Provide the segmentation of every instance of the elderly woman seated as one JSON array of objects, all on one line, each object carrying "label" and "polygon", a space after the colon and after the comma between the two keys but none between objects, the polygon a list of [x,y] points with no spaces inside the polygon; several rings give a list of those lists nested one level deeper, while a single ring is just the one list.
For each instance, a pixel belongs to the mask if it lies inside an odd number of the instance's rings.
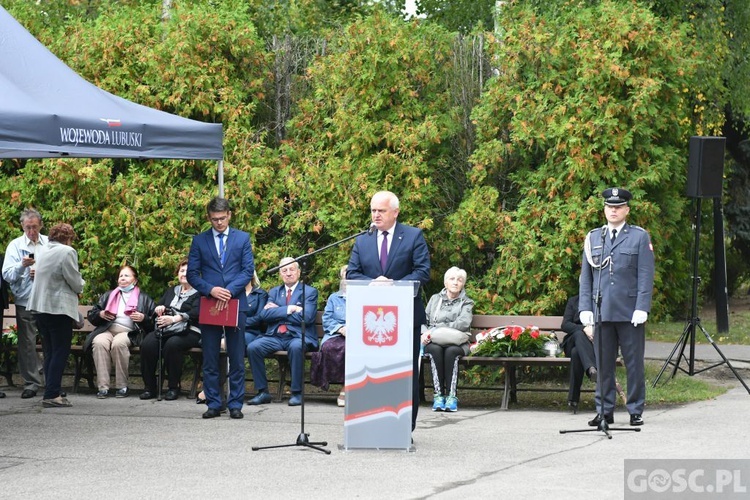
[{"label": "elderly woman seated", "polygon": [[129,347],[147,332],[152,330],[151,318],[154,313],[155,305],[153,300],[137,286],[137,271],[128,264],[120,268],[116,288],[103,294],[96,305],[92,307],[88,314],[88,318],[95,328],[87,338],[84,346],[85,352],[93,351],[94,364],[96,369],[98,389],[97,398],[103,399],[108,397],[111,365],[115,364],[116,398],[128,397],[128,367],[130,356]]},{"label": "elderly woman seated", "polygon": [[[339,272],[340,284],[337,292],[329,296],[322,318],[324,332],[319,351],[312,353],[311,372],[311,383],[327,391],[330,383],[343,383],[345,374],[346,314],[346,274],[347,266],[343,266]],[[338,406],[345,406],[345,392],[343,386],[337,399]]]},{"label": "elderly woman seated", "polygon": [[424,352],[429,356],[434,388],[433,411],[457,411],[458,405],[456,390],[459,366],[458,361],[460,357],[469,353],[470,327],[472,321],[474,301],[467,297],[464,288],[468,274],[462,269],[451,267],[444,275],[444,289],[430,298],[426,308],[427,325],[422,325],[421,341],[424,346]]},{"label": "elderly woman seated", "polygon": [[185,354],[189,349],[200,346],[200,330],[198,325],[200,293],[187,282],[187,258],[183,258],[177,268],[178,284],[167,289],[155,308],[157,330],[148,334],[141,343],[141,370],[145,389],[140,396],[141,400],[153,399],[161,389],[158,385],[156,373],[161,350],[162,364],[167,367],[168,387],[164,400],[171,401],[179,397]]}]

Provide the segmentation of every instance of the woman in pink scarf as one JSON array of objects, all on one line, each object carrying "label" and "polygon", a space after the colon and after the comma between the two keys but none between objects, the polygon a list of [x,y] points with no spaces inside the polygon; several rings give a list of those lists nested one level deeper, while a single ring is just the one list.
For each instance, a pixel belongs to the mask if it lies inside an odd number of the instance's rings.
[{"label": "woman in pink scarf", "polygon": [[102,399],[108,397],[110,382],[110,369],[114,361],[115,369],[116,398],[128,397],[128,367],[132,342],[128,334],[132,332],[147,332],[153,330],[152,319],[155,307],[154,301],[137,287],[137,271],[128,264],[120,268],[118,280],[118,287],[104,294],[88,314],[89,321],[96,327],[86,340],[85,349],[92,349],[98,388],[97,398]]}]

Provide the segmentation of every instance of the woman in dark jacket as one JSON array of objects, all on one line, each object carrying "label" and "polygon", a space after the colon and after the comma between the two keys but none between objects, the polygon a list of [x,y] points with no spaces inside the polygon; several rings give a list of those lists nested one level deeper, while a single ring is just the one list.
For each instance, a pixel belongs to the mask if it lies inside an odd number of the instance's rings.
[{"label": "woman in dark jacket", "polygon": [[144,391],[139,398],[145,400],[154,398],[157,393],[157,378],[155,373],[158,364],[160,341],[160,335],[163,360],[166,367],[168,382],[168,389],[164,399],[169,401],[177,399],[179,395],[185,354],[189,349],[200,346],[200,330],[198,326],[200,295],[187,281],[187,258],[179,263],[177,271],[178,285],[168,288],[155,308],[157,330],[148,334],[141,343],[141,371],[144,382]]},{"label": "woman in dark jacket", "polygon": [[108,396],[110,381],[110,369],[113,361],[116,369],[115,378],[117,388],[116,397],[123,398],[128,396],[128,369],[131,341],[130,332],[140,334],[153,330],[152,318],[155,306],[154,301],[137,287],[137,271],[128,264],[120,268],[117,287],[101,296],[97,304],[92,307],[88,314],[88,319],[96,327],[87,337],[84,347],[86,352],[92,352],[96,369],[98,390],[97,398],[103,399]]},{"label": "woman in dark jacket", "polygon": [[249,308],[246,316],[245,337],[245,341],[246,347],[259,336],[265,333],[265,325],[260,318],[260,314],[263,310],[268,300],[268,294],[261,286],[257,273],[254,272],[253,278],[246,287],[246,295]]},{"label": "woman in dark jacket", "polygon": [[568,403],[573,412],[577,412],[584,372],[592,381],[596,382],[597,374],[593,342],[593,327],[584,327],[579,316],[579,295],[575,295],[568,300],[563,318],[561,328],[566,334],[562,343],[562,347],[566,355],[571,358]]}]

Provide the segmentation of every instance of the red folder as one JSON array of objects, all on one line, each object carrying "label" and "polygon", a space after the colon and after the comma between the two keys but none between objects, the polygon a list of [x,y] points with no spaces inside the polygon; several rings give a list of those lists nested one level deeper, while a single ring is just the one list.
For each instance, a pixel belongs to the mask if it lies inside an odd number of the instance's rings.
[{"label": "red folder", "polygon": [[218,300],[212,297],[200,297],[200,307],[199,324],[222,326],[229,327],[237,327],[238,323],[239,303],[238,299],[232,299],[227,303],[227,307],[221,311],[217,309]]}]

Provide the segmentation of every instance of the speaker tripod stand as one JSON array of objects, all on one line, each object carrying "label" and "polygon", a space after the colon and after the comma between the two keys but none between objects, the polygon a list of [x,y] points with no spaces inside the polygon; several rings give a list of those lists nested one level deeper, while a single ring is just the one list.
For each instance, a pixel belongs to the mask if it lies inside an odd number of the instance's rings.
[{"label": "speaker tripod stand", "polygon": [[[725,364],[727,365],[734,375],[741,383],[750,395],[750,389],[734,367],[720,349],[711,336],[701,324],[697,310],[698,290],[701,279],[698,275],[699,261],[699,247],[701,228],[701,198],[697,198],[694,229],[695,236],[692,267],[692,283],[691,314],[681,335],[651,386],[656,386],[669,365],[673,365],[670,378],[674,378],[678,369],[691,376]],[[695,353],[696,329],[700,329],[706,339],[721,357],[722,361],[699,370],[695,370]],[[687,361],[688,369],[681,368],[680,364],[683,359]],[[685,356],[685,351],[688,345],[690,346],[688,356]],[[676,360],[672,359],[679,350]]]}]

